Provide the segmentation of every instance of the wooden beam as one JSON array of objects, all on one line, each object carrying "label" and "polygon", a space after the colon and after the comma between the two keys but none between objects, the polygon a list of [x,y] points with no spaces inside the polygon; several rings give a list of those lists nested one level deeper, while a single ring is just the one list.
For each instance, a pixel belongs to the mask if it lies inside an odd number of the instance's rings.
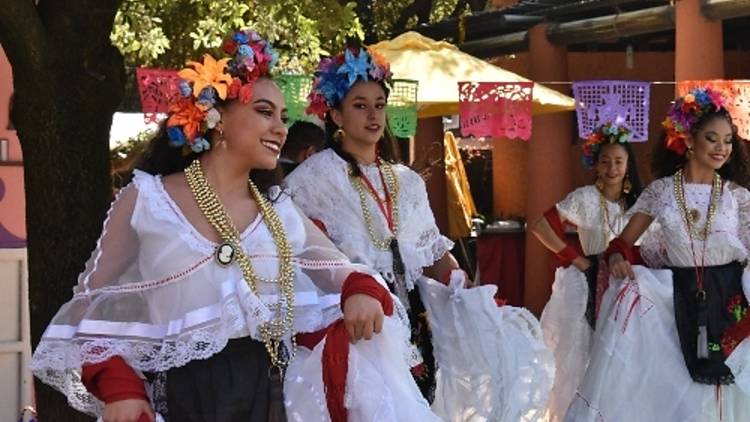
[{"label": "wooden beam", "polygon": [[598,40],[614,40],[624,37],[669,30],[675,28],[674,11],[674,6],[666,5],[631,12],[551,25],[547,31],[547,37],[554,44],[572,44],[588,42]]},{"label": "wooden beam", "polygon": [[750,0],[704,0],[701,8],[704,15],[709,19],[718,20],[750,15]]}]

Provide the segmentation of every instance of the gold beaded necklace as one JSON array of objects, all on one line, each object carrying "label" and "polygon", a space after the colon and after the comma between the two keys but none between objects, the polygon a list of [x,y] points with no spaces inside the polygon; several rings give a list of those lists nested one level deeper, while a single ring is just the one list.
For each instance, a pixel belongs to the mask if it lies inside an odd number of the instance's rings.
[{"label": "gold beaded necklace", "polygon": [[219,262],[227,266],[232,259],[237,261],[246,283],[254,294],[259,297],[258,282],[277,283],[280,291],[279,300],[273,307],[279,318],[260,325],[259,332],[274,367],[283,368],[295,357],[297,345],[294,336],[292,336],[293,349],[291,354],[280,352],[283,337],[293,329],[294,317],[294,272],[292,264],[292,250],[287,238],[283,223],[273,207],[261,193],[252,180],[248,179],[248,187],[252,197],[256,202],[276,245],[279,259],[279,279],[265,279],[256,275],[251,262],[242,249],[240,234],[215,192],[208,182],[202,170],[200,161],[196,159],[185,169],[186,180],[201,211],[224,241],[217,249],[217,261],[224,248],[231,248],[228,262]]},{"label": "gold beaded necklace", "polygon": [[716,213],[721,195],[722,187],[722,181],[720,175],[714,171],[711,193],[711,197],[707,212],[706,221],[702,230],[699,230],[695,227],[698,219],[696,213],[688,209],[684,192],[684,171],[681,169],[674,174],[674,193],[679,208],[684,218],[689,236],[701,240],[706,240]]},{"label": "gold beaded necklace", "polygon": [[[367,196],[365,183],[362,178],[354,175],[353,170],[349,169],[349,175],[350,181],[357,192],[359,197],[364,220],[368,234],[373,244],[379,249],[384,251],[391,250],[392,246],[392,242],[396,237],[398,233],[399,219],[399,208],[397,202],[399,187],[397,178],[390,163],[385,162],[378,158],[376,162],[382,173],[386,190],[386,198],[390,208],[389,210],[392,220],[391,235],[384,238],[379,238],[375,233],[372,216],[367,203]],[[375,200],[380,201],[376,196]]]},{"label": "gold beaded necklace", "polygon": [[[619,234],[615,227],[612,226],[612,223],[609,217],[608,201],[603,192],[597,187],[599,193],[600,199],[600,205],[602,212],[603,231],[606,237],[607,229],[616,238]],[[624,212],[623,200],[621,199],[616,202],[620,210],[621,214]]]}]

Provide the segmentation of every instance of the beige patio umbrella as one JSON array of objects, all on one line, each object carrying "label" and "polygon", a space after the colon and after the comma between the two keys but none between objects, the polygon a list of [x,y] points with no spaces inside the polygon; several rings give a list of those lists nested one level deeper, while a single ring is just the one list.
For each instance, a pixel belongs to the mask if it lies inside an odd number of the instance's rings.
[{"label": "beige patio umbrella", "polygon": [[[494,65],[461,51],[455,45],[442,41],[436,41],[415,32],[407,32],[391,40],[381,42],[370,46],[389,61],[395,78],[417,80],[419,83],[417,100],[419,117],[429,117],[458,114],[458,82],[529,82],[528,79]],[[539,84],[534,84],[532,114],[539,114],[575,110],[575,102],[573,98]]]}]

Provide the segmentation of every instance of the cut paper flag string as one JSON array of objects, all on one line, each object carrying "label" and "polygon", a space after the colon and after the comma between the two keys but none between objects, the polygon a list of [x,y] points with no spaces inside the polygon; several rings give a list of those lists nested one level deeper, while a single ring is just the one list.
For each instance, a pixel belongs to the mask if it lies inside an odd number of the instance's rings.
[{"label": "cut paper flag string", "polygon": [[462,136],[488,137],[529,140],[531,136],[532,120],[533,82],[459,82],[459,111]]},{"label": "cut paper flag string", "polygon": [[582,139],[586,139],[594,129],[604,124],[618,122],[632,133],[632,142],[644,142],[648,140],[650,97],[650,83],[638,81],[608,80],[573,81],[572,88],[576,103],[576,111],[578,127],[578,136]]},{"label": "cut paper flag string", "polygon": [[141,108],[144,115],[144,123],[150,123],[157,122],[159,113],[168,113],[169,106],[174,100],[180,96],[179,84],[181,80],[176,70],[167,69],[145,68],[136,68],[136,77],[141,104]]}]

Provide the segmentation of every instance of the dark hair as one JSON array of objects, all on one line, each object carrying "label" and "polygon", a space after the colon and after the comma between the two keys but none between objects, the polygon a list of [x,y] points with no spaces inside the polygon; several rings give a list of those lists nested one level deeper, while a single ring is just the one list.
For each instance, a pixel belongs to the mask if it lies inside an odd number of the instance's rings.
[{"label": "dark hair", "polygon": [[594,163],[598,162],[601,151],[608,145],[619,145],[625,150],[628,156],[627,163],[626,179],[630,181],[631,187],[630,191],[628,193],[622,192],[628,209],[633,206],[641,193],[643,188],[638,172],[636,157],[630,143],[616,143],[614,144],[606,144],[597,149],[594,155]]},{"label": "dark hair", "polygon": [[326,144],[326,136],[325,131],[315,124],[310,122],[300,121],[296,121],[289,129],[286,140],[282,149],[281,155],[285,157],[292,158],[299,154],[302,151],[312,146],[317,151],[322,150]]},{"label": "dark hair", "polygon": [[[707,124],[714,119],[721,118],[728,122],[732,128],[732,152],[728,160],[718,171],[723,179],[732,181],[744,187],[750,187],[750,173],[747,162],[748,157],[743,140],[737,134],[737,130],[728,111],[724,108],[704,114],[690,129],[690,135],[697,139],[697,133]],[[667,177],[672,175],[678,170],[684,167],[687,160],[686,155],[680,155],[670,149],[666,148],[666,132],[662,132],[659,142],[655,145],[652,162],[652,171],[657,178]]]}]

